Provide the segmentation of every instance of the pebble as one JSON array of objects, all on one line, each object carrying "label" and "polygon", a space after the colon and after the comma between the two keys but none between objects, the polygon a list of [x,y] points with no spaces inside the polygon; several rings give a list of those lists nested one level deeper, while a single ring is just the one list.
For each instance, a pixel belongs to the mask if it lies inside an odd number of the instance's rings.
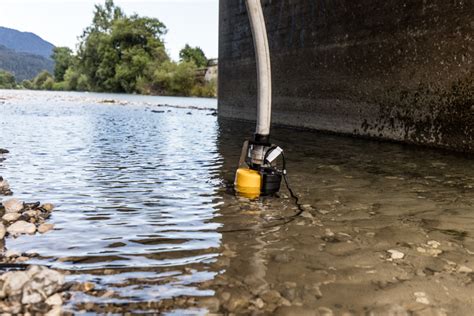
[{"label": "pebble", "polygon": [[249,298],[248,296],[240,293],[233,293],[228,301],[226,305],[227,309],[231,312],[235,312],[242,309],[246,309],[249,303]]},{"label": "pebble", "polygon": [[334,314],[332,310],[328,308],[324,307],[320,307],[318,308],[319,314],[321,316],[333,316]]},{"label": "pebble", "polygon": [[209,298],[204,298],[200,299],[199,304],[199,305],[204,307],[208,309],[209,312],[214,313],[218,312],[220,308],[220,302],[217,298],[213,297],[207,297]]},{"label": "pebble", "polygon": [[34,234],[36,231],[36,227],[34,224],[23,221],[18,221],[13,224],[7,228],[7,232],[10,234],[15,236],[23,234]]},{"label": "pebble", "polygon": [[230,299],[231,295],[229,292],[222,292],[220,295],[220,299],[225,302],[226,302]]},{"label": "pebble", "polygon": [[416,302],[427,305],[431,304],[430,303],[430,302],[426,294],[427,293],[421,292],[415,292],[414,295],[416,298]]},{"label": "pebble", "polygon": [[260,295],[264,302],[269,303],[277,303],[281,298],[281,296],[279,292],[274,290],[270,290],[265,292]]},{"label": "pebble", "polygon": [[24,203],[21,201],[17,199],[10,199],[2,203],[5,209],[5,212],[8,213],[17,213],[21,211],[24,207]]},{"label": "pebble", "polygon": [[265,304],[261,298],[258,298],[253,302],[255,306],[259,309],[262,309],[265,305]]},{"label": "pebble", "polygon": [[393,250],[393,249],[387,251],[390,253],[391,257],[391,259],[397,260],[402,259],[405,257],[405,254],[397,250]]},{"label": "pebble", "polygon": [[470,273],[474,271],[470,268],[465,266],[461,266],[458,268],[458,272],[461,273]]},{"label": "pebble", "polygon": [[437,241],[433,240],[430,241],[429,242],[428,240],[427,245],[433,248],[439,248],[441,245],[442,244]]},{"label": "pebble", "polygon": [[42,234],[43,234],[53,229],[54,229],[54,224],[48,223],[43,223],[45,224],[41,224],[38,228],[38,232]]},{"label": "pebble", "polygon": [[14,222],[18,220],[21,216],[21,214],[17,213],[6,213],[2,218],[4,221],[9,222]]}]

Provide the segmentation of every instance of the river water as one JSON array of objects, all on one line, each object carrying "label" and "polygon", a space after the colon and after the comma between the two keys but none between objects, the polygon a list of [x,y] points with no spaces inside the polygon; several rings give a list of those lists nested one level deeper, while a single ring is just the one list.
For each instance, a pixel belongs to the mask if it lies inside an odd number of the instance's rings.
[{"label": "river water", "polygon": [[371,314],[468,315],[474,306],[474,162],[472,158],[429,149],[279,128],[274,129],[273,141],[286,149],[290,184],[300,197],[306,211],[297,218],[290,217],[298,211],[285,188],[279,197],[251,201],[234,196],[232,189],[233,176],[243,140],[252,134],[253,124],[218,119],[215,115],[218,101],[210,99],[174,98],[75,93],[0,91],[0,147],[11,151],[6,160],[0,163],[0,175],[9,180],[16,198],[54,203],[57,207],[50,221],[55,224],[55,230],[44,235],[26,236],[7,240],[7,249],[37,255],[27,263],[47,265],[65,272],[69,281],[93,282],[102,295],[75,293],[65,307],[66,311],[87,311],[92,313],[161,312],[168,314],[204,314],[209,311],[264,314],[352,315]]}]

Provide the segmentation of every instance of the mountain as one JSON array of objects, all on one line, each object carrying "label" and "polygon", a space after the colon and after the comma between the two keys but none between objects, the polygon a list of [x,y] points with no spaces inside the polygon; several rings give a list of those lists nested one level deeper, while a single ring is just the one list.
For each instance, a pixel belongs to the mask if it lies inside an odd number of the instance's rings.
[{"label": "mountain", "polygon": [[51,57],[54,45],[44,40],[40,37],[35,34],[28,32],[20,32],[20,31],[4,27],[0,27],[0,44],[12,50],[19,52],[32,54],[41,56],[47,58]]},{"label": "mountain", "polygon": [[25,79],[30,79],[34,78],[37,74],[44,70],[46,70],[52,73],[54,68],[54,63],[52,60],[39,55],[36,55],[27,53],[17,52],[4,46],[0,45],[0,69],[8,71],[14,74],[18,82],[19,82]]}]

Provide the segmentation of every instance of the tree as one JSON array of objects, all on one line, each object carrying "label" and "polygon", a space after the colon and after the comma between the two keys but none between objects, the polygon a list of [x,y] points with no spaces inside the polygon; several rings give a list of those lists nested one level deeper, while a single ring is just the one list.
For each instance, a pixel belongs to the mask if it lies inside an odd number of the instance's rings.
[{"label": "tree", "polygon": [[180,51],[179,57],[180,55],[180,60],[184,62],[194,62],[195,65],[199,68],[206,67],[208,62],[208,60],[203,51],[200,47],[192,47],[186,43],[185,47]]},{"label": "tree", "polygon": [[114,4],[112,0],[107,0],[104,6],[97,4],[92,25],[87,28],[81,38],[78,54],[78,71],[87,77],[88,86],[93,90],[98,91],[123,92],[131,93],[138,92],[137,83],[139,79],[146,77],[151,79],[150,64],[156,66],[169,59],[165,49],[163,37],[167,30],[164,24],[157,19],[144,17],[136,15],[126,16],[121,9]]},{"label": "tree", "polygon": [[192,90],[196,83],[196,65],[192,62],[182,62],[178,64],[171,61],[167,61],[159,68],[154,72],[153,84],[155,88],[162,94],[181,95],[188,96],[192,94]]},{"label": "tree", "polygon": [[16,87],[16,83],[15,76],[9,72],[2,70],[0,70],[0,89],[12,89]]},{"label": "tree", "polygon": [[64,80],[64,76],[68,68],[72,66],[74,59],[72,50],[67,47],[55,47],[53,51],[52,58],[55,62],[54,74],[55,80],[59,82]]},{"label": "tree", "polygon": [[52,89],[52,83],[54,83],[54,80],[52,75],[47,71],[43,71],[35,77],[32,82],[33,88],[39,90],[47,88],[51,86]]}]

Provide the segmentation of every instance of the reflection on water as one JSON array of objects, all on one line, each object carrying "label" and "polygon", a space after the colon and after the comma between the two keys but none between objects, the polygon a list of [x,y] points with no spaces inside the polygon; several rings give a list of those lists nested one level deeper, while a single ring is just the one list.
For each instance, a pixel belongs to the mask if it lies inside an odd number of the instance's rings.
[{"label": "reflection on water", "polygon": [[[7,248],[40,255],[29,262],[49,265],[67,272],[69,279],[94,282],[98,288],[109,291],[108,295],[94,297],[77,293],[68,308],[101,311],[108,303],[109,311],[170,310],[203,313],[206,309],[199,308],[201,300],[210,310],[291,314],[313,311],[355,314],[399,311],[445,313],[463,316],[474,307],[474,262],[472,258],[474,251],[474,165],[472,159],[426,149],[276,128],[272,139],[286,150],[291,184],[299,194],[307,211],[295,221],[281,226],[277,219],[295,214],[296,209],[286,190],[277,198],[249,201],[234,197],[230,188],[243,139],[252,134],[253,125],[216,119],[210,110],[201,111],[194,108],[216,108],[215,100],[107,95],[0,91],[0,145],[12,152],[0,166],[0,173],[10,181],[17,198],[48,201],[59,205],[52,218],[57,230],[41,236],[29,236],[7,241]],[[404,259],[392,259],[388,249],[404,253]],[[103,99],[119,100],[115,104],[101,103]],[[219,301],[200,299],[216,296]],[[159,103],[174,106],[156,108]]]}]

